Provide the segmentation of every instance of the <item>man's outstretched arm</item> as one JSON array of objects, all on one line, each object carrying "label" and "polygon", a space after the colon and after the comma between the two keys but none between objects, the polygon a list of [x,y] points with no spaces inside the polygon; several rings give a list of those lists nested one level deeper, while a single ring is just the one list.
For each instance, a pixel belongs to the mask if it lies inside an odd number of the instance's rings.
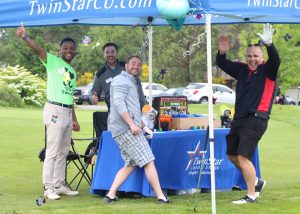
[{"label": "man's outstretched arm", "polygon": [[22,22],[20,27],[17,30],[17,36],[18,36],[24,40],[31,49],[32,49],[39,55],[40,59],[46,63],[47,54],[45,50],[38,45],[37,44],[37,43],[26,34],[26,30]]}]

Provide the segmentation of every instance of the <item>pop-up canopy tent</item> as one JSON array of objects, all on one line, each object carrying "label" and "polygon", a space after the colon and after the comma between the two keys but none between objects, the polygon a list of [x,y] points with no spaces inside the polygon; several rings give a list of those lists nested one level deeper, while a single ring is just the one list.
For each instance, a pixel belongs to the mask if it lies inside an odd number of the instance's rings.
[{"label": "pop-up canopy tent", "polygon": [[[150,25],[149,35],[149,76],[150,84],[152,81],[152,34],[151,25],[167,25],[168,23],[165,18],[171,18],[162,16],[157,7],[157,2],[168,1],[171,3],[163,9],[170,10],[176,3],[188,0],[83,0],[0,0],[0,28],[13,27],[20,26],[21,21],[26,26],[39,26],[85,24],[90,25],[110,25],[129,26]],[[207,36],[207,76],[208,82],[211,87],[212,81],[211,42],[211,24],[260,23],[300,23],[300,0],[206,0],[189,0],[190,12],[185,16],[184,25],[194,25],[205,24]],[[214,161],[211,161],[211,183],[212,213],[216,213],[215,190]],[[210,86],[209,107],[209,126],[213,127],[212,91]],[[213,143],[214,135],[212,127],[209,134],[210,142],[210,158],[214,160],[214,147]],[[204,15],[201,19],[199,14]]]},{"label": "pop-up canopy tent", "polygon": [[[153,25],[164,25],[168,24],[164,18],[160,14],[156,6],[156,0],[0,0],[0,27],[14,27],[19,26],[22,20],[26,26],[62,25],[73,24],[106,25],[148,25],[147,18],[150,16],[154,18],[152,22]],[[194,14],[212,14],[212,23],[218,24],[223,23],[264,23],[268,22],[273,23],[300,23],[300,0],[232,0],[189,0],[192,15],[187,16],[184,24],[192,25],[205,24],[205,18],[199,20],[194,17]],[[173,4],[176,0],[168,0]],[[184,0],[177,0],[178,1],[186,1]]]}]

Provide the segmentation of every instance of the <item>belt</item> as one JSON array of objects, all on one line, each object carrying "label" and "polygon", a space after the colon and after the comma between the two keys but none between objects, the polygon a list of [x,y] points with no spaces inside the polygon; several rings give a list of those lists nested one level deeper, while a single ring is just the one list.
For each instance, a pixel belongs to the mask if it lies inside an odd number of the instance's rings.
[{"label": "belt", "polygon": [[264,119],[269,119],[269,113],[265,112],[261,112],[257,111],[258,112],[251,112],[247,115],[252,116],[253,116],[257,118]]},{"label": "belt", "polygon": [[73,106],[74,105],[70,105],[59,103],[60,102],[50,101],[48,100],[47,102],[51,104],[61,106],[67,108],[72,108]]}]

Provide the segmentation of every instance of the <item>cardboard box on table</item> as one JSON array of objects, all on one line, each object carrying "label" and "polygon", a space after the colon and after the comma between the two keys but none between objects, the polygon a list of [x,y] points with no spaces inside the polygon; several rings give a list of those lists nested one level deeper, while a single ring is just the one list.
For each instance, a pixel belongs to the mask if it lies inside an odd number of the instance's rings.
[{"label": "cardboard box on table", "polygon": [[[209,122],[208,117],[187,117],[183,118],[171,118],[170,127],[170,129],[190,129],[194,126],[198,127],[199,125],[200,129],[202,127],[206,128],[208,126]],[[221,126],[221,122],[219,119],[215,119],[213,120],[214,126],[214,128],[220,128]]]},{"label": "cardboard box on table", "polygon": [[[158,111],[155,124],[155,129],[162,129],[161,118],[170,117],[174,114],[187,114],[188,103],[187,98],[186,96],[164,96],[162,97],[155,97],[153,101],[153,108]],[[163,128],[167,130],[170,129],[170,125],[168,122],[168,127]]]}]

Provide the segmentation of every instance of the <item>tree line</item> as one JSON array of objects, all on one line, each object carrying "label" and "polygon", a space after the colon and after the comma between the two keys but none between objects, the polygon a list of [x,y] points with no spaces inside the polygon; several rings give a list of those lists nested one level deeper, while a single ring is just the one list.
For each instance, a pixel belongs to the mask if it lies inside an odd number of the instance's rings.
[{"label": "tree line", "polygon": [[[89,71],[94,74],[103,66],[104,62],[102,51],[102,46],[107,42],[115,42],[119,47],[119,59],[124,60],[131,55],[140,55],[146,65],[148,62],[148,41],[147,37],[148,27],[144,26],[121,27],[119,26],[53,26],[49,27],[37,27],[27,28],[28,34],[47,50],[58,55],[60,40],[65,37],[72,37],[77,41],[78,53],[73,62],[75,68],[78,73],[79,78]],[[184,26],[178,31],[174,30],[171,26],[159,26],[153,27],[153,82],[158,82],[170,87],[186,86],[189,82],[206,82],[206,76],[207,72],[206,63],[206,39],[205,26]],[[283,25],[277,24],[273,25],[276,30],[273,40],[278,50],[281,60],[278,80],[283,90],[300,85],[300,25]],[[213,76],[215,82],[223,82],[227,77],[215,65],[214,59],[217,52],[217,40],[220,35],[224,34],[229,36],[231,41],[231,49],[228,57],[232,59],[244,61],[247,44],[258,42],[257,32],[262,32],[262,24],[244,24],[242,25],[214,25],[212,28],[212,42]],[[2,29],[0,36],[0,67],[20,65],[24,67],[34,74],[37,74],[40,78],[45,79],[46,77],[45,69],[36,55],[15,35],[17,29]],[[90,38],[91,42],[83,44],[84,38]],[[147,81],[145,75],[143,80]]]}]

